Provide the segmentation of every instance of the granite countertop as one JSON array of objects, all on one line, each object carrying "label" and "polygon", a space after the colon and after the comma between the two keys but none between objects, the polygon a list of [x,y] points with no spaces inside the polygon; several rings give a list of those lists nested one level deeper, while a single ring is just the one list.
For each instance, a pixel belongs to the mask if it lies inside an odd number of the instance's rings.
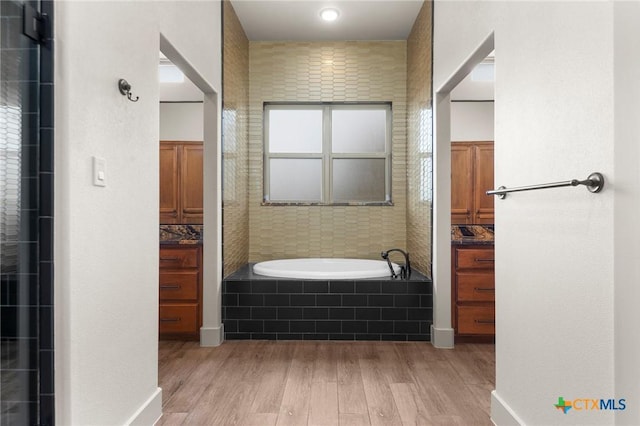
[{"label": "granite countertop", "polygon": [[[451,230],[451,235],[452,245],[494,245],[494,225],[452,225]],[[474,234],[472,235],[463,235],[465,234]]]},{"label": "granite countertop", "polygon": [[181,224],[177,225],[160,225],[160,245],[202,245],[202,225],[184,225]]},{"label": "granite countertop", "polygon": [[160,245],[202,245],[202,240],[179,239],[175,239],[173,240],[162,240],[160,241]]}]

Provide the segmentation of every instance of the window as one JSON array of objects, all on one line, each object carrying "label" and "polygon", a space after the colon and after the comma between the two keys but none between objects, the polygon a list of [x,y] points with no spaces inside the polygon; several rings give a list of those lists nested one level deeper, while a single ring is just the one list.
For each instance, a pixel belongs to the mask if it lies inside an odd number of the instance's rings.
[{"label": "window", "polygon": [[264,154],[264,202],[269,203],[358,204],[387,204],[391,202],[390,192],[391,160],[391,103],[374,104],[265,104],[264,113]]}]

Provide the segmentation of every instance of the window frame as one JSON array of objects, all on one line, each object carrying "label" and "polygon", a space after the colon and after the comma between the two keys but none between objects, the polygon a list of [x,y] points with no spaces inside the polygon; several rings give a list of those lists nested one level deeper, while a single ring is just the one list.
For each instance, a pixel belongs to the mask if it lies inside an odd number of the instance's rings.
[{"label": "window frame", "polygon": [[[263,106],[263,198],[262,205],[323,205],[332,206],[341,205],[380,206],[393,205],[392,190],[392,131],[393,111],[391,102],[324,103],[265,102]],[[269,149],[269,110],[322,110],[322,153],[271,153]],[[384,110],[386,114],[385,152],[334,153],[332,147],[332,110]],[[333,161],[337,159],[383,159],[385,163],[385,200],[369,201],[335,201],[333,191]],[[286,159],[320,159],[322,164],[321,200],[270,200],[270,160],[279,158]]]}]

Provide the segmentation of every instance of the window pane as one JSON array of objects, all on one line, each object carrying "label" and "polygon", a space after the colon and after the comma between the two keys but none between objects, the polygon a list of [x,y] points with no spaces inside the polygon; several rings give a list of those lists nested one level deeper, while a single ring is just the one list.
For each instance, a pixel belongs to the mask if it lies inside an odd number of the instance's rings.
[{"label": "window pane", "polygon": [[320,202],[322,199],[322,159],[270,159],[270,194],[267,194],[268,200],[279,201],[307,201]]},{"label": "window pane", "polygon": [[386,109],[372,110],[351,110],[337,109],[332,111],[332,149],[334,153],[356,153],[385,152],[386,128]]},{"label": "window pane", "polygon": [[385,159],[333,159],[333,201],[338,202],[361,201],[377,201],[381,202],[386,201],[385,186]]},{"label": "window pane", "polygon": [[274,153],[318,153],[322,152],[322,110],[309,110],[305,109],[295,110],[274,109],[269,111],[269,152]]}]

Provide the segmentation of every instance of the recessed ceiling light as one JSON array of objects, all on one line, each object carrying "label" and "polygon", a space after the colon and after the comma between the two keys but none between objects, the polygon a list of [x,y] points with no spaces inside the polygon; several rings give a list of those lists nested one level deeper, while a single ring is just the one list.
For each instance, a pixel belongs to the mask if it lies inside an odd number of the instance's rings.
[{"label": "recessed ceiling light", "polygon": [[338,10],[331,8],[326,8],[328,9],[323,9],[320,13],[321,18],[325,21],[330,22],[334,21],[338,18],[339,14]]}]

